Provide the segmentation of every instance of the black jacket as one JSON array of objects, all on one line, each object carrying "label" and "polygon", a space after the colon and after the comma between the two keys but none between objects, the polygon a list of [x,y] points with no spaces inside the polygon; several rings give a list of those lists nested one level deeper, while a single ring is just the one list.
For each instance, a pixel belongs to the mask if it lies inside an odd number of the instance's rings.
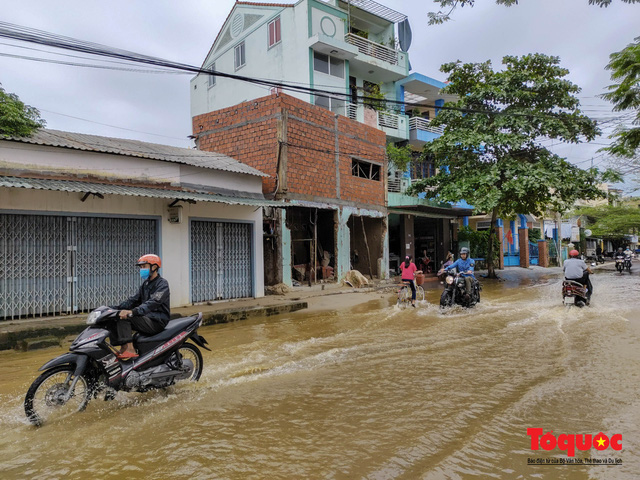
[{"label": "black jacket", "polygon": [[146,316],[151,319],[161,321],[165,326],[170,318],[170,291],[168,281],[159,275],[154,280],[146,280],[140,287],[138,292],[114,308],[120,310],[132,310],[133,316]]}]

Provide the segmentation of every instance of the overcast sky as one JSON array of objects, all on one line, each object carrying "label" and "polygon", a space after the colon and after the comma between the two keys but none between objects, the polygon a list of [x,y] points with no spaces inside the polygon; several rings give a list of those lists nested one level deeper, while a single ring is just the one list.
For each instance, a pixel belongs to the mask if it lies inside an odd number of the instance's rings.
[{"label": "overcast sky", "polygon": [[[609,54],[622,49],[640,34],[640,4],[629,5],[617,0],[608,8],[589,6],[587,0],[520,0],[520,5],[508,8],[494,4],[494,0],[477,0],[474,8],[467,7],[456,10],[451,21],[443,25],[427,26],[427,12],[438,8],[429,0],[378,0],[383,4],[409,16],[413,32],[413,42],[409,52],[413,70],[443,81],[447,79],[439,70],[441,63],[452,61],[476,62],[491,60],[497,69],[503,56],[536,53],[560,56],[562,65],[570,70],[570,79],[583,89],[579,96],[585,113],[598,120],[609,120],[621,114],[612,113],[609,104],[597,98],[610,83],[609,72],[604,70]],[[108,136],[128,138],[187,147],[193,144],[186,138],[191,132],[189,90],[190,75],[138,73],[56,65],[0,56],[0,81],[6,91],[16,93],[26,103],[39,109],[49,128]],[[112,0],[108,2],[69,0],[3,1],[3,21],[179,62],[200,66],[224,21],[234,4],[234,0],[186,0],[174,1]],[[606,157],[595,152],[603,145],[581,145],[557,148],[557,152],[577,164],[604,166]],[[79,62],[83,60],[56,56],[6,45],[10,43],[40,49],[47,48],[0,39],[0,53],[50,58]],[[595,141],[600,144],[609,142],[605,137]]]}]

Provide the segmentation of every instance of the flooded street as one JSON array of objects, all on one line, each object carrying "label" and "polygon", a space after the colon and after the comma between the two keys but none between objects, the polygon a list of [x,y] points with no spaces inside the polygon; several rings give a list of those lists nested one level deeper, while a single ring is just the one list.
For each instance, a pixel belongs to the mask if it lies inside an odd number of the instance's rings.
[{"label": "flooded street", "polygon": [[[40,366],[64,349],[50,349],[28,353],[0,352],[0,469],[3,479],[149,478],[300,479],[435,479],[478,478],[628,479],[640,472],[640,311],[639,307],[640,276],[602,271],[592,278],[595,291],[591,308],[580,309],[561,305],[561,282],[558,276],[512,283],[483,280],[482,302],[472,311],[458,309],[443,314],[437,306],[441,287],[431,284],[427,290],[428,304],[416,309],[399,310],[392,295],[341,312],[302,312],[199,329],[214,351],[203,351],[205,366],[201,382],[143,394],[119,393],[114,402],[92,401],[84,412],[38,429],[27,424],[21,403]],[[603,466],[527,465],[527,458],[568,458],[563,450],[532,451],[526,429],[538,427],[556,434],[622,434],[622,451],[576,451],[576,458],[620,458],[623,464]]]}]

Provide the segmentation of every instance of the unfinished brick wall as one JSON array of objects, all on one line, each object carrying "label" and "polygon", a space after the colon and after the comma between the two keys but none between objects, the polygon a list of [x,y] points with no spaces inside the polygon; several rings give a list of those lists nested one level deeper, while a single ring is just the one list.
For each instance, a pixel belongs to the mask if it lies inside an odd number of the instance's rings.
[{"label": "unfinished brick wall", "polygon": [[[224,153],[269,175],[263,179],[263,192],[268,195],[275,191],[279,155],[281,164],[280,186],[287,186],[284,193],[321,201],[337,199],[375,207],[384,207],[386,182],[385,145],[386,137],[384,132],[315,106],[290,96],[281,94],[264,97],[224,109],[193,117],[193,131],[200,149]],[[380,180],[373,180],[352,176],[352,160],[353,156],[380,165]],[[336,143],[339,154],[339,169],[336,168]]]}]

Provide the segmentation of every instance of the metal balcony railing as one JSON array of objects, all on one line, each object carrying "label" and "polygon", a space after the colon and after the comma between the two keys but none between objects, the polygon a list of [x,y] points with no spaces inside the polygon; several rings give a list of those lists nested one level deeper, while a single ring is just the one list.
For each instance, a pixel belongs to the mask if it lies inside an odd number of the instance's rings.
[{"label": "metal balcony railing", "polygon": [[385,112],[378,112],[378,126],[381,128],[386,127],[384,128],[397,129],[399,126],[400,120],[398,115]]},{"label": "metal balcony railing", "polygon": [[430,121],[419,117],[413,117],[409,119],[409,126],[410,130],[421,130],[429,132],[440,135],[444,134],[444,126],[440,126],[434,127],[430,126]]},{"label": "metal balcony railing", "polygon": [[345,37],[345,41],[357,47],[360,53],[367,55],[386,62],[392,65],[398,65],[398,52],[394,49],[385,46],[371,41],[362,37],[349,33]]}]

